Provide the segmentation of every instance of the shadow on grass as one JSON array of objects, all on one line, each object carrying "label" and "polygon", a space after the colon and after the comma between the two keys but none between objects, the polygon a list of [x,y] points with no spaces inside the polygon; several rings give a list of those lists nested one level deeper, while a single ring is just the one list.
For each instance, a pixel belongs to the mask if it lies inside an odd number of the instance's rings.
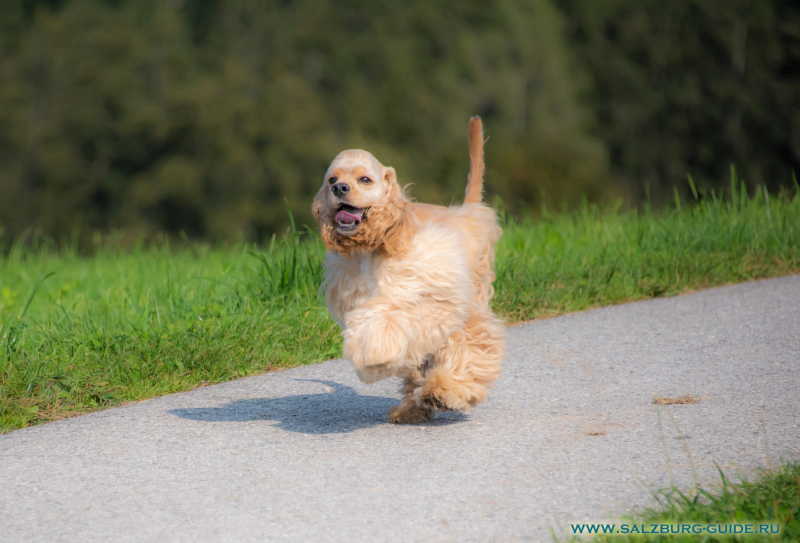
[{"label": "shadow on grass", "polygon": [[[358,429],[374,427],[386,424],[386,412],[399,402],[395,399],[376,396],[362,396],[350,387],[330,381],[297,379],[301,381],[320,383],[329,387],[332,391],[319,394],[302,394],[269,399],[256,399],[236,400],[219,407],[173,409],[168,413],[184,419],[207,422],[245,422],[258,420],[279,421],[275,427],[288,431],[306,434],[325,434],[348,433]],[[460,413],[440,413],[426,426],[436,426],[447,425],[466,421],[468,417]]]}]

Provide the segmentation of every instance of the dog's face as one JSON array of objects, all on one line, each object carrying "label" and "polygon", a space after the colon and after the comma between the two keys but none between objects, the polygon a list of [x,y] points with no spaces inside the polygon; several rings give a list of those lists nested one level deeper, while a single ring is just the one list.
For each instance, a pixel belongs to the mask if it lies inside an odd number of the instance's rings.
[{"label": "dog's face", "polygon": [[333,160],[326,173],[322,186],[314,200],[312,209],[320,227],[321,236],[327,248],[348,255],[358,249],[371,250],[382,246],[386,248],[397,243],[388,243],[396,238],[399,223],[403,217],[403,211],[408,201],[397,183],[396,174],[393,168],[384,166],[369,152],[361,150],[349,150],[341,153]]},{"label": "dog's face", "polygon": [[383,166],[371,153],[360,150],[349,150],[341,153],[333,160],[326,173],[322,190],[326,204],[335,214],[334,218],[336,231],[341,235],[349,236],[357,232],[367,220],[367,211],[382,200],[388,194],[394,175],[394,170]]}]

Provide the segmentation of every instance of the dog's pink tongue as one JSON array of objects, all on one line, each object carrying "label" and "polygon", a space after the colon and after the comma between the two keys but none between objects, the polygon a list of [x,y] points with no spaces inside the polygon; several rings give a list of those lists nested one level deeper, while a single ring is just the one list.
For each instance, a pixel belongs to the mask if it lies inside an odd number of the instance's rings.
[{"label": "dog's pink tongue", "polygon": [[337,213],[336,218],[336,222],[350,223],[361,222],[361,217],[353,214],[343,210]]}]

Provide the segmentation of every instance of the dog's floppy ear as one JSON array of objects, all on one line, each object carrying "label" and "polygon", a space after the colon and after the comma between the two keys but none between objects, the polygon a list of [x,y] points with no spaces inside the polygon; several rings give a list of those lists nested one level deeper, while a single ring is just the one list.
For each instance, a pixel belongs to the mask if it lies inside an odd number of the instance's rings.
[{"label": "dog's floppy ear", "polygon": [[318,224],[322,240],[327,249],[331,251],[340,250],[339,244],[336,242],[335,231],[335,218],[326,202],[327,188],[324,184],[315,197],[312,204],[312,212]]},{"label": "dog's floppy ear", "polygon": [[388,182],[390,186],[393,185],[399,188],[397,180],[396,170],[392,167],[386,167],[384,171],[384,180]]},{"label": "dog's floppy ear", "polygon": [[[405,195],[404,190],[399,186],[395,169],[391,167],[386,167],[384,170],[384,179],[388,184],[387,191],[380,204],[382,208],[393,208],[396,210],[403,210],[409,202]],[[390,217],[395,220],[398,217]],[[394,222],[393,220],[389,222]]]},{"label": "dog's floppy ear", "polygon": [[325,186],[323,185],[314,198],[312,204],[312,213],[318,223],[319,224],[325,212],[324,209],[325,208],[324,201],[324,194]]},{"label": "dog's floppy ear", "polygon": [[410,247],[410,243],[413,233],[407,208],[409,201],[405,195],[404,190],[399,186],[394,168],[387,166],[384,170],[384,180],[388,182],[387,192],[380,204],[371,208],[368,213],[370,227],[379,234],[379,241],[381,250],[390,256],[404,254]]}]

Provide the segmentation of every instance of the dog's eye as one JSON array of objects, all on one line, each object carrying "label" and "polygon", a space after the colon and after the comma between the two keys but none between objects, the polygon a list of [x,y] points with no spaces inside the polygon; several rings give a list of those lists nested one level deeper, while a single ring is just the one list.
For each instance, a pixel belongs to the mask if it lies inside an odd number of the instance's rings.
[{"label": "dog's eye", "polygon": [[368,184],[372,183],[372,180],[369,178],[365,176],[360,178],[359,181],[360,182],[364,184]]},{"label": "dog's eye", "polygon": [[337,177],[333,176],[329,178],[329,182],[330,184],[334,184],[338,179]]}]

